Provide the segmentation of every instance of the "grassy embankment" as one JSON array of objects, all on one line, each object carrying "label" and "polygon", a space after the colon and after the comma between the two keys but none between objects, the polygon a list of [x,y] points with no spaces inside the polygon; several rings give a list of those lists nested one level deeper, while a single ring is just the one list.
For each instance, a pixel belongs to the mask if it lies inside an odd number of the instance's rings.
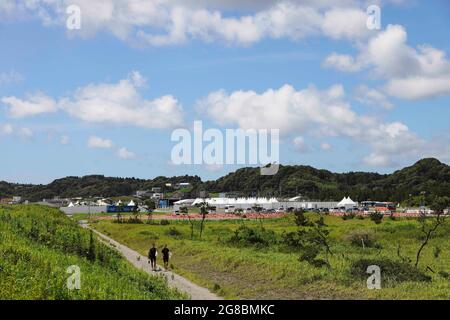
[{"label": "grassy embankment", "polygon": [[[163,279],[150,276],[136,269],[112,249],[108,247],[91,236],[89,231],[81,228],[56,209],[40,206],[31,205],[27,206],[0,206],[0,299],[176,299],[182,297],[179,293],[169,289]],[[69,274],[67,268],[73,265],[80,267],[81,275],[81,290],[69,290],[66,285]]]},{"label": "grassy embankment", "polygon": [[[422,239],[417,219],[398,218],[394,220],[385,217],[382,223],[377,225],[367,218],[363,219],[344,220],[340,217],[326,216],[325,221],[329,226],[333,254],[330,258],[330,268],[325,267],[317,268],[306,262],[299,262],[299,251],[288,247],[282,241],[283,232],[295,231],[297,227],[293,221],[293,217],[263,221],[264,229],[275,231],[275,242],[256,245],[230,243],[229,239],[233,236],[235,230],[244,223],[255,230],[260,228],[259,221],[207,221],[203,239],[198,238],[198,221],[196,227],[194,240],[190,239],[190,224],[186,221],[171,221],[170,225],[150,224],[119,224],[112,221],[103,221],[94,223],[95,228],[145,255],[153,241],[159,246],[167,243],[173,252],[171,263],[175,271],[206,287],[210,288],[227,298],[254,299],[309,299],[313,298],[340,299],[450,299],[450,280],[445,273],[450,271],[450,227],[448,222],[430,242],[423,252],[418,274],[429,276],[432,281],[423,281],[399,279],[401,272],[391,268],[385,272],[381,290],[368,290],[366,285],[367,275],[354,276],[350,271],[356,262],[362,259],[386,262],[388,267],[390,261],[402,263],[402,258],[414,258]],[[348,239],[349,235],[359,232],[369,233],[373,244],[363,247]],[[410,264],[406,263],[409,267],[404,271],[408,279],[410,273],[414,278],[416,269]],[[424,270],[429,266],[434,272]]]}]

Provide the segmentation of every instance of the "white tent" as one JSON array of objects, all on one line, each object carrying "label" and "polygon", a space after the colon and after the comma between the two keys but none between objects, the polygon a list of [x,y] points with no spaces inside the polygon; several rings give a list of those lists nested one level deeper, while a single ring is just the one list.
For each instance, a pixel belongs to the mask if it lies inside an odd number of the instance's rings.
[{"label": "white tent", "polygon": [[68,206],[69,207],[74,207],[75,205],[74,206],[73,202],[70,202]]},{"label": "white tent", "polygon": [[337,205],[337,207],[341,207],[350,208],[357,206],[357,202],[356,204],[350,197],[344,197]]},{"label": "white tent", "polygon": [[118,206],[122,204],[122,201],[120,200],[115,204]]},{"label": "white tent", "polygon": [[193,205],[193,204],[195,201],[195,199],[185,199],[181,200],[174,202],[174,205]]},{"label": "white tent", "polygon": [[208,204],[212,206],[241,205],[246,205],[250,207],[254,205],[266,205],[276,203],[279,201],[275,198],[246,198],[240,197],[242,198],[204,198],[206,199],[201,198],[197,198],[191,205],[198,205],[204,201],[208,203]]},{"label": "white tent", "polygon": [[133,200],[131,200],[128,204],[128,206],[133,207],[135,206],[135,204]]}]

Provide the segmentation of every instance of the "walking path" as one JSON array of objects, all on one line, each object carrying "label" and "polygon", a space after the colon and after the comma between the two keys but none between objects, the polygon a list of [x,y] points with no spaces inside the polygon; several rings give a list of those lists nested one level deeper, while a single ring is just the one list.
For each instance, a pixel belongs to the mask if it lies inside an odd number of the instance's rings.
[{"label": "walking path", "polygon": [[[148,258],[142,255],[126,246],[123,245],[109,237],[91,228],[87,223],[81,223],[81,227],[87,228],[91,230],[100,237],[100,239],[104,241],[109,245],[117,250],[130,262],[137,268],[142,270],[151,275],[158,276],[163,275],[167,280],[169,287],[175,288],[189,295],[192,300],[221,300],[222,298],[211,292],[206,288],[198,286],[187,279],[170,271],[153,271],[148,261]],[[158,264],[157,269],[160,270],[164,270]]]}]

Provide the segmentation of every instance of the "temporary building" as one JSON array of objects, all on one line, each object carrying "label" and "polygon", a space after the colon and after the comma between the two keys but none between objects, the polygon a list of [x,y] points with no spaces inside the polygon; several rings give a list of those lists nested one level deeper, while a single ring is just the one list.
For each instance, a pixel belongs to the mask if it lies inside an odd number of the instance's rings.
[{"label": "temporary building", "polygon": [[357,205],[357,203],[353,201],[350,197],[344,197],[337,205],[337,207],[345,207],[346,209],[356,207]]},{"label": "temporary building", "polygon": [[128,204],[129,207],[133,207],[136,206],[136,205],[132,199]]}]

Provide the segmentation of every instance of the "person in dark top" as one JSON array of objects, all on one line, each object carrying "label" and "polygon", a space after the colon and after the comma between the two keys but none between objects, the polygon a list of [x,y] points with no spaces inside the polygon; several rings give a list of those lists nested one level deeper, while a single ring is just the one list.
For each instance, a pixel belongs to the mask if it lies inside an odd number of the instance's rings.
[{"label": "person in dark top", "polygon": [[156,264],[157,250],[155,246],[155,244],[153,244],[152,249],[151,247],[148,254],[149,260],[150,258],[151,267],[153,271],[156,271]]},{"label": "person in dark top", "polygon": [[164,249],[163,247],[162,252],[163,257],[164,267],[167,271],[168,268],[168,266],[170,255],[170,251],[167,247],[167,245],[164,245]]}]

